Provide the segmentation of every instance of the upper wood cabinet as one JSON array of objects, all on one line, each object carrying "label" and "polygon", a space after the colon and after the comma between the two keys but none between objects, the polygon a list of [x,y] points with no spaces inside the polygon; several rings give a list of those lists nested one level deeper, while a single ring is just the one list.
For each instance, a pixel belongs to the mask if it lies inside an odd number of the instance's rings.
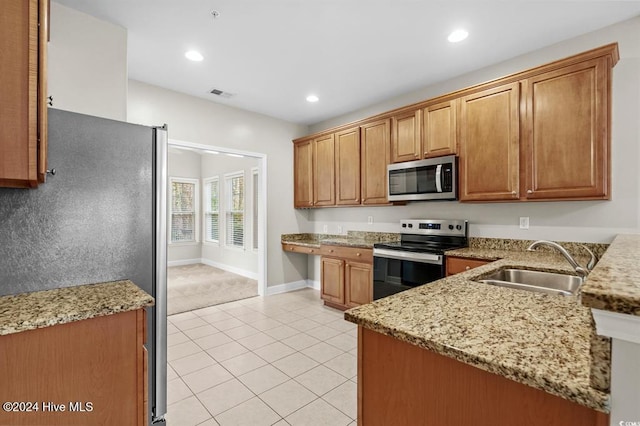
[{"label": "upper wood cabinet", "polygon": [[423,158],[434,157],[455,154],[457,153],[457,114],[459,99],[448,101],[428,106],[422,110],[422,154]]},{"label": "upper wood cabinet", "polygon": [[418,160],[421,158],[421,110],[416,110],[392,117],[391,162],[394,163]]},{"label": "upper wood cabinet", "polygon": [[362,190],[362,205],[388,204],[388,196],[387,167],[390,157],[390,119],[372,122],[361,126],[361,168]]},{"label": "upper wood cabinet", "polygon": [[[455,154],[459,155],[459,201],[483,202],[611,199],[611,151],[611,83],[612,69],[619,59],[617,42],[573,56],[382,114],[332,130],[336,136],[347,130],[346,139],[354,143],[349,129],[360,126],[361,205],[387,204],[387,164]],[[340,178],[338,204],[356,204],[353,180]],[[337,167],[341,173],[346,162],[341,158]],[[353,171],[348,171],[347,176],[353,177]]]},{"label": "upper wood cabinet", "polygon": [[0,187],[33,188],[44,182],[46,177],[47,131],[46,69],[48,24],[48,0],[5,0],[2,5],[3,10],[0,16],[0,51],[2,55],[0,62],[0,96],[2,100],[0,104]]},{"label": "upper wood cabinet", "polygon": [[609,168],[609,75],[611,67],[609,57],[602,57],[529,78],[523,84],[527,112],[523,135],[524,143],[525,173],[523,193],[527,199],[607,199],[610,193]]},{"label": "upper wood cabinet", "polygon": [[461,201],[488,200],[513,200],[518,198],[519,164],[519,83],[512,83],[472,94],[462,98],[461,103],[460,126],[459,197]]},{"label": "upper wood cabinet", "polygon": [[336,199],[336,205],[356,205],[360,204],[361,179],[360,166],[360,129],[357,127],[335,133],[335,139]]},{"label": "upper wood cabinet", "polygon": [[313,140],[313,196],[314,205],[321,206],[329,206],[335,204],[335,141],[333,133]]},{"label": "upper wood cabinet", "polygon": [[307,140],[303,141],[299,141],[294,144],[294,207],[299,208],[307,208],[313,206],[313,140]]}]

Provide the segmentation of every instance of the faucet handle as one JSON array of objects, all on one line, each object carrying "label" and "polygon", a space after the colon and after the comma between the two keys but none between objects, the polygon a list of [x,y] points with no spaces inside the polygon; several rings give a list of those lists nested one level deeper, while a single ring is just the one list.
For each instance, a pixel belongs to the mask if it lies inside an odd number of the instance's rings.
[{"label": "faucet handle", "polygon": [[597,259],[597,258],[593,252],[586,246],[582,244],[579,245],[588,252],[590,256],[590,259],[586,266],[587,271],[591,271],[594,267],[596,263]]}]

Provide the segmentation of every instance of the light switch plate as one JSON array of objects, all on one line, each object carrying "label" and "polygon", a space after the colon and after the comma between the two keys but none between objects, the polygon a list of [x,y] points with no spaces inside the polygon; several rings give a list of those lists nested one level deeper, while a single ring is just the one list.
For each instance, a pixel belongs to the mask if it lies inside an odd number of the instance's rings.
[{"label": "light switch plate", "polygon": [[520,226],[519,224],[520,229],[529,229],[529,217],[520,217],[519,220]]},{"label": "light switch plate", "polygon": [[367,219],[367,223],[371,225],[372,223],[373,225],[374,220],[373,216],[368,216]]},{"label": "light switch plate", "polygon": [[328,233],[328,225],[323,225],[323,233],[326,234]]}]

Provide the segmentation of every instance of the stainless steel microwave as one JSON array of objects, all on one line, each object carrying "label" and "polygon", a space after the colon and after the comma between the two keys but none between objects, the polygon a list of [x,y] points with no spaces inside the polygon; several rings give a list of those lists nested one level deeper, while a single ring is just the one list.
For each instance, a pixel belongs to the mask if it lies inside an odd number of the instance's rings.
[{"label": "stainless steel microwave", "polygon": [[457,200],[457,158],[453,155],[415,161],[392,164],[387,166],[388,178],[388,201],[444,200]]}]

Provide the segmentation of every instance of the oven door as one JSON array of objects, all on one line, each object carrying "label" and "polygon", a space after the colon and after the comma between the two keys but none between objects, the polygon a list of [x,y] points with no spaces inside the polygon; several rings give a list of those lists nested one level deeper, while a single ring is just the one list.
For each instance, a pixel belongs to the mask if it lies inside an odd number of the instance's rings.
[{"label": "oven door", "polygon": [[374,248],[374,267],[373,290],[373,299],[375,300],[434,281],[444,277],[444,269],[443,256],[429,253],[418,253],[399,250],[381,249]]}]

